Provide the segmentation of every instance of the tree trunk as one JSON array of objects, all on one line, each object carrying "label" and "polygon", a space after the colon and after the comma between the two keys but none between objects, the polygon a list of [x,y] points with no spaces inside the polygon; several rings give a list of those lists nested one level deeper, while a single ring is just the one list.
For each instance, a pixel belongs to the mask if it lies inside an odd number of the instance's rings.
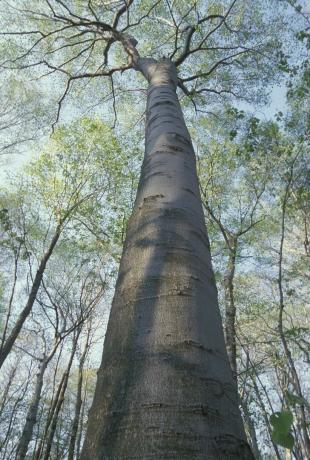
[{"label": "tree trunk", "polygon": [[54,373],[51,402],[48,409],[47,414],[44,418],[45,424],[44,430],[39,441],[38,440],[37,445],[33,455],[33,460],[38,460],[41,458],[48,435],[49,428],[52,422],[53,418],[56,408],[60,395],[64,379],[65,379],[65,373],[63,374],[61,379],[56,390],[56,380],[58,373],[58,367],[62,352],[62,348],[61,348],[58,356],[56,365]]},{"label": "tree trunk", "polygon": [[37,418],[41,396],[45,372],[49,363],[53,357],[60,343],[57,339],[52,349],[48,355],[43,356],[39,370],[36,377],[36,382],[34,391],[31,402],[28,409],[26,420],[19,443],[17,447],[16,454],[16,460],[23,460],[26,456],[29,444],[32,438],[34,427],[37,421]]},{"label": "tree trunk", "polygon": [[83,401],[82,400],[82,395],[83,375],[85,359],[87,354],[89,350],[89,338],[90,330],[88,334],[82,356],[80,360],[78,374],[78,382],[76,399],[75,408],[75,412],[71,432],[69,445],[68,456],[68,460],[74,460],[74,454],[79,424],[81,410]]},{"label": "tree trunk", "polygon": [[210,460],[229,459],[253,459],[252,453],[247,443],[238,406],[236,386],[233,380],[226,352],[217,300],[217,292],[211,265],[210,253],[199,191],[193,147],[183,117],[176,93],[177,76],[173,64],[167,59],[157,62],[150,59],[140,59],[140,69],[149,81],[146,130],[146,149],[136,201],[128,227],[118,279],[106,336],[104,350],[81,459],[85,460],[122,459],[206,459]]},{"label": "tree trunk", "polygon": [[[6,433],[4,437],[3,441],[0,441],[0,446],[1,458],[6,458],[6,454],[8,449],[8,445],[11,443],[12,445],[12,435],[13,431],[12,428],[16,422],[16,420],[19,408],[18,407],[25,397],[26,396],[29,384],[29,379],[27,379],[25,386],[22,388],[21,393],[15,400],[10,409],[8,413],[9,414],[8,421],[6,421]],[[13,443],[13,450],[15,449],[15,445]],[[2,433],[5,431],[3,426]]]},{"label": "tree trunk", "polygon": [[9,400],[9,392],[13,382],[14,382],[18,365],[18,362],[16,362],[13,367],[10,371],[8,377],[6,385],[3,391],[1,400],[0,409],[0,420],[1,418],[3,413],[6,408],[7,403]]},{"label": "tree trunk", "polygon": [[20,314],[11,332],[6,340],[2,345],[0,349],[0,368],[1,368],[12,348],[21,330],[24,323],[28,317],[31,311],[41,284],[46,265],[48,261],[51,256],[60,236],[61,230],[61,226],[60,223],[57,227],[48,249],[41,260],[32,285],[26,305]]},{"label": "tree trunk", "polygon": [[229,258],[224,278],[225,311],[225,336],[226,346],[228,357],[233,375],[233,377],[237,382],[237,373],[236,350],[236,330],[235,326],[236,318],[236,310],[234,298],[234,281],[236,257],[237,239],[235,238],[230,242],[229,253]]},{"label": "tree trunk", "polygon": [[49,429],[49,434],[47,439],[46,448],[44,456],[44,460],[49,460],[54,438],[54,436],[56,431],[59,414],[63,404],[68,383],[70,372],[77,346],[78,339],[79,337],[80,331],[78,331],[76,336],[73,340],[72,349],[66,371],[65,372],[61,381],[60,388],[60,392],[58,393],[58,397],[56,402],[55,409],[52,414],[51,423]]},{"label": "tree trunk", "polygon": [[81,450],[82,439],[84,432],[84,416],[86,408],[87,402],[87,398],[88,394],[87,389],[88,380],[86,375],[85,385],[82,404],[80,420],[76,443],[76,460],[80,460]]},{"label": "tree trunk", "polygon": [[2,348],[5,341],[7,331],[12,310],[13,300],[15,295],[17,280],[17,276],[18,264],[20,255],[21,247],[21,243],[20,243],[18,248],[16,252],[15,251],[14,263],[13,282],[10,296],[7,308],[6,309],[6,317],[1,340],[0,353]]},{"label": "tree trunk", "polygon": [[26,456],[28,448],[30,442],[32,437],[33,431],[37,418],[38,409],[42,391],[44,375],[48,362],[45,358],[42,362],[37,375],[35,388],[33,396],[27,412],[26,421],[23,430],[19,443],[17,447],[16,456],[16,460],[23,460]]},{"label": "tree trunk", "polygon": [[[275,452],[276,457],[278,460],[282,460],[278,447],[273,441],[272,438],[272,429],[270,424],[268,412],[267,411],[263,400],[259,389],[255,380],[256,376],[252,378],[252,382],[254,390],[256,394],[258,403],[261,409],[263,417],[265,421],[265,425],[268,431],[270,438],[272,444]],[[268,399],[270,412],[274,412],[273,408],[270,403],[270,400]],[[264,392],[267,391],[263,387]],[[267,397],[268,397],[268,394],[266,393]]]},{"label": "tree trunk", "polygon": [[242,406],[244,417],[244,421],[248,439],[254,456],[255,460],[260,460],[261,456],[258,444],[255,427],[255,424],[252,419],[251,414],[250,414],[247,406],[247,402],[240,399],[241,404]]},{"label": "tree trunk", "polygon": [[53,419],[59,399],[65,377],[66,374],[64,373],[58,386],[56,394],[53,400],[52,401],[50,409],[48,413],[47,418],[45,425],[44,431],[37,448],[33,456],[34,460],[38,460],[43,457],[42,456],[44,449],[45,443],[46,443],[48,439],[48,435],[50,427],[53,421]]}]

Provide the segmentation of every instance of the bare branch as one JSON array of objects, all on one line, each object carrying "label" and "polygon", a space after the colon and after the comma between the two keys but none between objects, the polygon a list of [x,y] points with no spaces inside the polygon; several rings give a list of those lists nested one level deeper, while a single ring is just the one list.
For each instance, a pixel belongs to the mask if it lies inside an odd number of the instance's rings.
[{"label": "bare branch", "polygon": [[[176,68],[183,63],[190,55],[200,50],[203,45],[213,33],[217,31],[225,22],[233,7],[237,0],[233,0],[225,15],[214,14],[206,16],[199,20],[195,26],[190,26],[187,28],[188,32],[186,37],[183,51],[179,57],[175,61]],[[219,23],[209,32],[205,36],[197,47],[192,50],[190,48],[192,39],[195,32],[199,26],[204,23],[214,19],[220,19]]]},{"label": "bare branch", "polygon": [[204,78],[208,76],[218,68],[219,66],[224,65],[231,65],[235,63],[235,61],[230,62],[226,62],[231,59],[232,59],[237,56],[244,54],[248,52],[248,49],[241,51],[237,53],[235,53],[225,57],[219,61],[214,64],[210,69],[209,71],[181,79],[185,82],[188,81],[192,81],[202,77],[204,77]]}]

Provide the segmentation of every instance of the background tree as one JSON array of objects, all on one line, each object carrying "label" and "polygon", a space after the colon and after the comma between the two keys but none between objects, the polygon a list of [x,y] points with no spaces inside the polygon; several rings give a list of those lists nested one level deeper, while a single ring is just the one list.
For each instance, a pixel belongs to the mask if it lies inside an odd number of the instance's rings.
[{"label": "background tree", "polygon": [[[103,318],[103,296],[107,296],[107,290],[118,256],[117,245],[121,237],[121,225],[126,217],[124,213],[125,204],[130,202],[130,191],[135,170],[127,175],[126,158],[108,128],[97,120],[85,119],[79,123],[81,130],[70,127],[60,129],[52,142],[39,157],[25,166],[22,179],[16,175],[6,195],[2,189],[2,232],[1,251],[6,263],[2,268],[1,274],[6,283],[3,287],[2,333],[4,337],[27,294],[28,285],[32,280],[32,271],[59,214],[83,195],[87,197],[68,220],[46,268],[31,311],[3,367],[3,392],[1,418],[3,438],[1,442],[1,458],[26,458],[26,453],[40,452],[39,458],[50,455],[64,455],[69,444],[69,434],[74,405],[66,401],[66,394],[70,380],[70,374],[66,373],[66,384],[62,383],[60,397],[55,407],[51,427],[44,437],[44,428],[55,400],[51,396],[58,385],[57,381],[68,365],[66,355],[70,351],[72,336],[78,331],[72,353],[71,372],[75,372],[76,366],[74,356],[81,347],[90,354],[90,347],[102,338],[103,331],[98,331],[98,317]],[[88,409],[83,406],[90,403],[89,379],[85,378],[80,385],[79,391],[83,394],[82,410],[84,419]],[[88,161],[88,151],[93,153],[96,148],[98,154],[96,163]],[[18,366],[14,359],[16,354],[25,358]],[[66,425],[61,428],[64,406]],[[23,382],[23,386],[16,386],[14,378]],[[68,443],[59,442],[63,436],[68,437]],[[80,431],[76,449],[80,449]],[[87,339],[82,329],[87,326]]]}]

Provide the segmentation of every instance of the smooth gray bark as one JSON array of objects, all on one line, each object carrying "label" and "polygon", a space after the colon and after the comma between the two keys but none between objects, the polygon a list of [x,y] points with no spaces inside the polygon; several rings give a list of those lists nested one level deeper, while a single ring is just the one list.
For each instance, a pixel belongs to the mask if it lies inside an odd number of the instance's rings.
[{"label": "smooth gray bark", "polygon": [[217,292],[211,265],[210,251],[199,190],[193,147],[183,117],[176,93],[177,76],[173,64],[168,60],[159,61],[140,59],[139,68],[149,81],[147,111],[145,155],[135,205],[128,226],[116,289],[105,340],[104,350],[81,459],[85,460],[122,459],[187,459],[196,460],[254,459],[246,440],[237,400],[236,386],[232,376],[226,351],[217,300]]}]

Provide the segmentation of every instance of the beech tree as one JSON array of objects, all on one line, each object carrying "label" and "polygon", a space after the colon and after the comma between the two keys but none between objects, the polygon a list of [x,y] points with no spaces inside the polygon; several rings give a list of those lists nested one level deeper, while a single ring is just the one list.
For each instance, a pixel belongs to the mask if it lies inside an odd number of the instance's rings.
[{"label": "beech tree", "polygon": [[[134,208],[128,224],[121,263],[105,341],[102,361],[81,458],[145,458],[212,459],[225,458],[248,459],[253,457],[245,436],[238,403],[237,390],[226,353],[208,240],[198,182],[192,140],[185,123],[177,91],[181,90],[198,112],[212,102],[212,96],[227,96],[254,99],[275,74],[278,55],[272,30],[283,25],[281,16],[265,15],[265,2],[203,2],[192,2],[136,1],[118,2],[44,0],[13,5],[8,4],[4,22],[11,27],[2,34],[18,45],[12,54],[2,62],[2,68],[34,72],[38,78],[57,76],[58,82],[64,84],[53,126],[59,121],[64,104],[84,80],[92,82],[100,77],[107,77],[115,116],[124,72],[136,82],[145,81],[147,85],[145,152]],[[235,352],[233,348],[231,363],[235,362]]]}]

